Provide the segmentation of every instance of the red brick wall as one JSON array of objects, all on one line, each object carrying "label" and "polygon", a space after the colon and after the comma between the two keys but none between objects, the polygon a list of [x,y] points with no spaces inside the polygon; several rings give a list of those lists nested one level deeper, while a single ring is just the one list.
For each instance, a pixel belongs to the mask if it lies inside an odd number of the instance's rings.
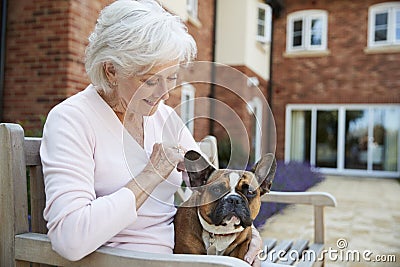
[{"label": "red brick wall", "polygon": [[[247,103],[252,100],[255,96],[259,97],[258,91],[260,89],[266,100],[266,94],[267,82],[257,75],[246,66],[231,66],[240,72],[232,71],[227,67],[218,68],[217,73],[218,80],[223,82],[223,83],[227,88],[219,86],[216,87],[216,99],[217,99],[227,105],[230,109],[225,109],[223,105],[217,105],[215,110],[216,114],[217,123],[215,123],[215,136],[220,140],[229,137],[230,141],[236,145],[241,147],[242,151],[246,155],[248,155],[249,150],[249,142],[252,142],[252,128],[253,120],[247,108]],[[254,76],[258,78],[260,83],[258,88],[248,86],[248,77],[254,77]],[[266,135],[265,128],[263,128],[263,147],[264,147],[263,151],[267,151]],[[263,114],[263,121],[265,124],[267,115]],[[236,113],[238,117],[234,117],[234,113]],[[225,132],[229,129],[229,132]]]},{"label": "red brick wall", "polygon": [[33,1],[15,0],[9,1],[6,44],[5,88],[4,97],[4,121],[32,121],[32,124],[38,124],[39,114],[45,114],[50,107],[64,98],[66,86],[68,43],[67,45],[68,13],[68,1],[55,2],[50,0],[44,1]]},{"label": "red brick wall", "polygon": [[[372,0],[354,1],[304,0],[300,1],[294,0],[286,0],[285,8],[280,17],[275,22],[275,35],[273,59],[273,80],[274,84],[273,97],[273,108],[277,129],[277,157],[281,159],[284,157],[285,115],[285,108],[287,104],[300,103],[400,103],[400,53],[365,54],[364,50],[367,46],[368,16],[368,7],[381,1]],[[308,9],[320,9],[328,11],[328,48],[331,54],[327,56],[290,58],[284,56],[286,45],[286,17],[291,12]]]},{"label": "red brick wall", "polygon": [[25,128],[30,129],[40,127],[39,115],[46,115],[52,107],[69,96],[84,88],[88,82],[83,65],[84,48],[87,43],[87,38],[93,27],[99,11],[108,1],[85,1],[75,0],[65,1],[43,0],[28,1],[22,0],[9,1],[6,44],[6,56],[4,106],[4,121],[14,122],[18,121],[22,122]]}]

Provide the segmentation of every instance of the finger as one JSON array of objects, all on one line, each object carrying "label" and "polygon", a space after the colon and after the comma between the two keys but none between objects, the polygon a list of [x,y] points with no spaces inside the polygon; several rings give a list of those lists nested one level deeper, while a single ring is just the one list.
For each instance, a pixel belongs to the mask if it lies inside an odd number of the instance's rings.
[{"label": "finger", "polygon": [[183,162],[179,162],[177,166],[177,170],[180,172],[187,170],[185,168],[184,162],[182,161]]},{"label": "finger", "polygon": [[250,244],[249,249],[245,256],[244,260],[250,264],[253,264],[257,258],[257,254],[258,255],[260,250],[259,247],[255,247],[257,246],[251,243]]},{"label": "finger", "polygon": [[176,146],[172,146],[174,147],[169,147],[165,148],[165,152],[167,160],[173,165],[176,166],[180,163],[184,161],[184,151]]},{"label": "finger", "polygon": [[253,263],[252,266],[253,267],[261,267],[261,261],[257,258],[256,258]]},{"label": "finger", "polygon": [[186,151],[186,149],[180,145],[179,144],[173,147],[174,148],[175,148],[179,154],[185,155]]}]

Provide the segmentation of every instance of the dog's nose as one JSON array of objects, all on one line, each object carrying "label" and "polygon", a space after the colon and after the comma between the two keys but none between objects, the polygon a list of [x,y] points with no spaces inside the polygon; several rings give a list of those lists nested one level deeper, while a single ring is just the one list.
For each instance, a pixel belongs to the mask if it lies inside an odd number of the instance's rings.
[{"label": "dog's nose", "polygon": [[229,195],[228,197],[227,195],[226,201],[231,204],[238,205],[243,204],[244,202],[244,200],[238,195]]}]

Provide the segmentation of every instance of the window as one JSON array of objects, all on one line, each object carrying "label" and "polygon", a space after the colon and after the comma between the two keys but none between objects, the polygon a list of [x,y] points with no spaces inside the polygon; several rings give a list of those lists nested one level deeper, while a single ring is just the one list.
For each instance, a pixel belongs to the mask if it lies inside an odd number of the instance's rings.
[{"label": "window", "polygon": [[327,50],[327,12],[320,10],[308,10],[306,11],[301,11],[293,13],[288,16],[287,23],[287,52],[307,51],[322,50]]},{"label": "window", "polygon": [[400,120],[400,105],[366,105],[357,104],[353,105],[288,105],[286,113],[285,161],[293,161],[309,162],[323,172],[329,174],[341,174],[396,177],[400,176]]},{"label": "window", "polygon": [[186,8],[188,13],[190,17],[198,19],[198,0],[186,0]]},{"label": "window", "polygon": [[389,45],[400,45],[400,2],[390,2],[388,3],[380,4],[369,7],[369,28],[368,43],[369,47],[373,47]]},{"label": "window", "polygon": [[181,96],[181,118],[189,130],[193,135],[194,132],[194,105],[195,89],[192,85],[188,84],[184,84],[182,87]]},{"label": "window", "polygon": [[256,40],[261,42],[266,43],[271,41],[271,32],[272,14],[272,10],[270,6],[266,4],[260,3],[258,5],[257,32]]}]

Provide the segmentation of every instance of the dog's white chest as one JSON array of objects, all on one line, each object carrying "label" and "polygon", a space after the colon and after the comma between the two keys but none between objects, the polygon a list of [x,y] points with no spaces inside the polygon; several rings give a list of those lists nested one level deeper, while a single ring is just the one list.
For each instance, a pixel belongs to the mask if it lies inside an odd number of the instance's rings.
[{"label": "dog's white chest", "polygon": [[211,236],[209,232],[203,230],[202,237],[208,255],[223,255],[225,251],[231,243],[235,240],[236,236],[236,234],[226,235],[212,235]]},{"label": "dog's white chest", "polygon": [[238,234],[244,230],[243,226],[237,227],[235,225],[235,220],[231,219],[226,226],[218,226],[212,225],[206,222],[202,217],[198,209],[198,217],[201,224],[203,228],[202,235],[203,242],[207,251],[207,255],[222,255],[228,247],[236,238]]}]

